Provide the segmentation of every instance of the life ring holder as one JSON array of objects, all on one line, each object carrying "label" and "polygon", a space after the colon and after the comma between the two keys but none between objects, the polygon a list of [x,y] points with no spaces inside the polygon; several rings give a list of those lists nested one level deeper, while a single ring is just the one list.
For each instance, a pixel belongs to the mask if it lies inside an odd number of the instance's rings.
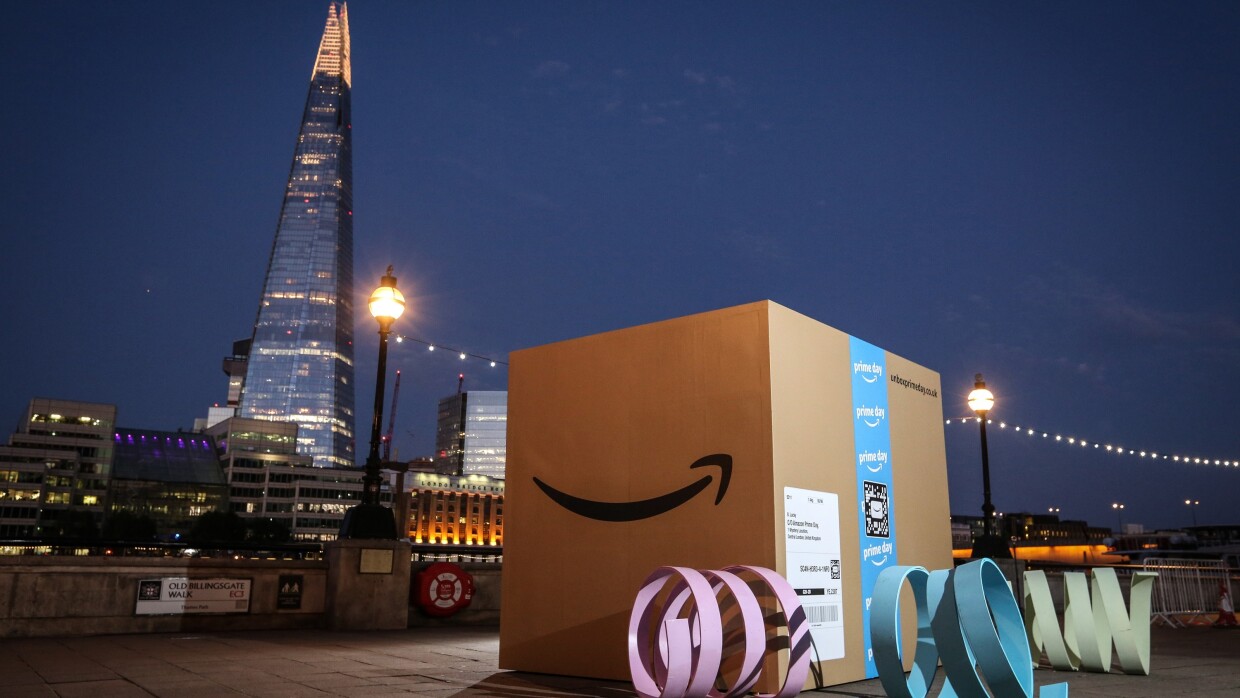
[{"label": "life ring holder", "polygon": [[414,602],[426,615],[434,617],[448,617],[457,613],[470,605],[475,590],[473,577],[456,564],[444,562],[437,562],[418,572],[415,578]]}]

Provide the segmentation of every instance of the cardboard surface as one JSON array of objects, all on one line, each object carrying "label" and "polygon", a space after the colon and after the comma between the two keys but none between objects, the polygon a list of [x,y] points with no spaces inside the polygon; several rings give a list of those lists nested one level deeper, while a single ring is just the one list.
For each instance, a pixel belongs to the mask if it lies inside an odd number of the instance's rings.
[{"label": "cardboard surface", "polygon": [[[785,573],[785,486],[838,494],[845,657],[822,663],[826,685],[864,678],[858,479],[850,336],[768,301],[764,301],[519,351],[512,355],[510,365],[507,484],[500,666],[506,669],[628,680],[626,624],[634,597],[644,577],[661,564],[714,570],[735,564],[759,565]],[[887,370],[935,392],[934,396],[893,383],[887,385],[891,459],[891,510],[900,564],[950,567],[950,529],[938,374],[886,353]],[[645,519],[604,521],[589,517],[592,511],[625,512],[626,502],[645,502],[644,509],[668,509]],[[718,502],[723,466],[689,466],[712,454],[726,454],[732,461],[726,491]],[[568,510],[580,500],[585,515]]]}]

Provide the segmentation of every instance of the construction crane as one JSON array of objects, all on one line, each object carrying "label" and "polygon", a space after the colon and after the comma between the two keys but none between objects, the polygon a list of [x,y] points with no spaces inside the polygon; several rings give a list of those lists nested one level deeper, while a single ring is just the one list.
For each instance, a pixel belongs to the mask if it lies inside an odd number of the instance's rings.
[{"label": "construction crane", "polygon": [[382,439],[383,449],[382,462],[389,462],[391,459],[391,444],[393,437],[394,428],[400,388],[401,370],[395,371],[395,379],[392,397],[391,407],[389,411],[389,421],[386,433]]}]

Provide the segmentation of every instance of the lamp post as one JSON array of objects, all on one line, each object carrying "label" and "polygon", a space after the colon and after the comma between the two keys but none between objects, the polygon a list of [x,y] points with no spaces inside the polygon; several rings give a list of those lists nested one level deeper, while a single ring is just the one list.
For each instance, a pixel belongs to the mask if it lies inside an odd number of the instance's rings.
[{"label": "lamp post", "polygon": [[1121,503],[1113,503],[1112,508],[1116,511],[1117,515],[1118,527],[1119,525],[1118,533],[1123,534],[1122,512],[1125,508],[1125,505]]},{"label": "lamp post", "polygon": [[396,286],[396,278],[392,275],[393,267],[389,266],[379,285],[371,295],[369,302],[370,312],[378,322],[380,339],[373,416],[368,455],[366,460],[361,503],[347,510],[341,526],[340,539],[371,539],[396,540],[396,526],[392,510],[380,504],[381,473],[381,461],[379,453],[381,438],[382,407],[384,402],[386,365],[388,338],[392,324],[404,311],[405,299]]},{"label": "lamp post", "polygon": [[995,402],[993,394],[987,389],[981,373],[975,375],[975,387],[968,397],[968,405],[977,415],[980,428],[982,467],[984,498],[982,509],[984,516],[984,534],[974,542],[972,557],[1010,558],[1011,554],[1002,537],[995,533],[994,518],[995,508],[991,500],[991,493],[986,430],[987,414],[993,407]]},{"label": "lamp post", "polygon": [[1193,526],[1197,526],[1196,509],[1199,504],[1199,500],[1186,499],[1185,504],[1189,506],[1192,514],[1192,518]]}]

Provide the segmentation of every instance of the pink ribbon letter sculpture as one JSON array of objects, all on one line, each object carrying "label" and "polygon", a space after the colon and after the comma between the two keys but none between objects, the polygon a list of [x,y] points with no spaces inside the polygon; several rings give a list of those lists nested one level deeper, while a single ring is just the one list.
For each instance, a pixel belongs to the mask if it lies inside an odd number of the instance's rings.
[{"label": "pink ribbon letter sculpture", "polygon": [[[759,698],[789,698],[801,692],[809,672],[811,638],[808,623],[797,596],[785,579],[767,568],[734,565],[723,570],[699,571],[682,567],[659,567],[645,580],[635,599],[628,630],[629,669],[637,693],[644,698],[731,698],[748,693],[759,681],[764,656],[788,647],[788,672],[778,693],[758,694]],[[767,613],[751,587],[766,588]],[[723,664],[734,665],[733,655],[740,655],[739,667],[726,672],[729,676],[721,676]],[[731,681],[731,688],[717,689],[725,681]],[[779,610],[768,601],[771,596],[778,602]],[[668,593],[663,593],[669,581],[675,579]],[[780,628],[786,628],[786,636],[779,633]]]}]

